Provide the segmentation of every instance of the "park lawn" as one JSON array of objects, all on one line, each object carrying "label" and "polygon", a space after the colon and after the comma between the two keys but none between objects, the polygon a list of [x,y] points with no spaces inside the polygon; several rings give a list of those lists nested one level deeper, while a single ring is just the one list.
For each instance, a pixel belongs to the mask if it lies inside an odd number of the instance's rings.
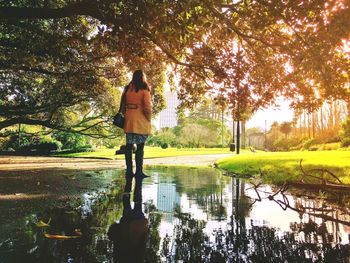
[{"label": "park lawn", "polygon": [[[145,158],[156,158],[167,157],[186,156],[195,155],[218,154],[226,154],[231,153],[228,148],[179,148],[181,149],[175,148],[171,148],[163,149],[160,147],[155,147],[145,146]],[[71,153],[67,154],[58,154],[54,156],[63,157],[76,157],[95,158],[118,159],[124,159],[124,155],[115,155],[115,151],[118,149],[97,149],[96,151],[92,152]]]},{"label": "park lawn", "polygon": [[[305,172],[311,169],[318,168],[323,168],[329,170],[342,180],[343,183],[350,184],[350,151],[338,150],[332,151],[304,151],[282,152],[265,152],[247,153],[240,155],[235,155],[221,159],[218,162],[219,167],[230,172],[240,175],[260,175],[262,171],[264,183],[280,184],[286,181],[296,181],[300,179],[302,174],[299,163],[302,158],[302,166]],[[312,172],[313,175],[318,175],[320,174]],[[315,183],[320,181],[316,180]]]}]

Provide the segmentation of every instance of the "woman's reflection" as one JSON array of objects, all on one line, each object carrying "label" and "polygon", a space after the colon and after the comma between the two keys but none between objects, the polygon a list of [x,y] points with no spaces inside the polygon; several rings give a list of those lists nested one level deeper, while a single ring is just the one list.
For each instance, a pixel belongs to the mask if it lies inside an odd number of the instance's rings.
[{"label": "woman's reflection", "polygon": [[123,194],[123,214],[119,222],[111,225],[108,231],[108,238],[113,241],[114,249],[113,253],[114,255],[114,262],[124,262],[133,263],[144,262],[146,246],[146,242],[148,234],[148,219],[146,219],[142,209],[142,199],[141,186],[140,182],[136,182],[134,196],[134,208],[132,209],[130,201],[130,194]]}]

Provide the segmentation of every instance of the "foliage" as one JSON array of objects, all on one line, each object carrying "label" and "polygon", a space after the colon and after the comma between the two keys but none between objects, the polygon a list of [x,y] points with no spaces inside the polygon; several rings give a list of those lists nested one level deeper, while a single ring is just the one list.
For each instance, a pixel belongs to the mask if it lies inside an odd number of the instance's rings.
[{"label": "foliage", "polygon": [[62,149],[70,149],[75,150],[77,149],[86,147],[88,144],[89,146],[88,137],[77,133],[69,132],[58,131],[53,133],[52,137],[62,143]]},{"label": "foliage", "polygon": [[162,149],[167,149],[168,148],[168,144],[166,143],[162,143],[161,146]]},{"label": "foliage", "polygon": [[286,139],[288,135],[292,130],[292,123],[290,122],[283,122],[280,126],[279,128],[282,133],[285,134]]},{"label": "foliage", "polygon": [[217,135],[213,131],[208,128],[198,124],[194,123],[195,124],[186,124],[181,130],[180,134],[179,141],[182,145],[192,148],[197,148],[205,146],[215,145],[215,144],[217,140]]},{"label": "foliage", "polygon": [[350,137],[346,137],[342,139],[341,142],[341,146],[344,147],[349,147],[350,145]]},{"label": "foliage", "polygon": [[182,119],[180,124],[173,128],[174,134],[176,134],[178,143],[185,147],[216,147],[221,145],[223,139],[224,146],[228,144],[231,140],[230,133],[227,128],[225,124],[218,120],[201,118],[196,118],[190,115],[189,117]]},{"label": "foliage", "polygon": [[[112,36],[106,25],[101,25],[100,17],[74,16],[68,14],[58,18],[31,19],[2,19],[0,23],[0,48],[3,55],[0,59],[0,74],[1,78],[0,97],[0,130],[7,134],[6,128],[19,123],[31,125],[40,125],[53,130],[72,131],[95,137],[116,137],[115,128],[111,126],[110,118],[116,111],[121,93],[118,88],[127,84],[127,75],[130,70],[144,67],[146,72],[150,74],[150,82],[152,89],[154,109],[155,114],[164,107],[164,100],[162,96],[165,66],[160,59],[155,60],[143,61],[143,57],[150,57],[150,53],[144,55],[138,54],[136,44],[130,45],[130,40],[124,39],[124,44],[120,45],[120,36]],[[10,5],[14,8],[27,6],[40,8],[32,13],[35,17],[36,11],[47,8],[60,8],[73,2],[69,1],[52,1],[47,5],[40,1],[16,1],[10,3],[0,2],[0,9]],[[130,47],[128,54],[123,57],[122,53],[125,46]],[[86,9],[87,5],[82,5],[82,9]]]},{"label": "foliage", "polygon": [[24,153],[28,153],[47,154],[61,149],[62,144],[58,141],[57,141],[50,139],[43,139],[43,140],[25,145],[21,146],[18,150],[19,152]]},{"label": "foliage", "polygon": [[[116,90],[113,82],[105,77],[115,64],[100,57],[106,57],[106,50],[100,47],[100,36],[93,36],[93,30],[99,24],[96,20],[79,17],[74,17],[58,20],[44,20],[0,21],[0,40],[2,44],[1,70],[0,115],[2,119],[0,123],[0,129],[19,123],[34,125],[41,125],[51,129],[65,130],[72,129],[82,133],[94,135],[98,134],[102,135],[105,128],[106,116],[111,116],[115,108],[119,94]],[[101,68],[102,63],[106,69]]]},{"label": "foliage", "polygon": [[[107,0],[75,1],[38,1],[16,0],[0,2],[0,14],[2,18],[0,39],[2,51],[1,61],[5,96],[0,98],[5,105],[1,105],[2,120],[0,128],[19,123],[38,124],[53,128],[65,129],[69,127],[94,136],[112,134],[106,124],[106,119],[116,107],[111,107],[117,100],[112,95],[114,88],[125,85],[125,73],[136,68],[142,68],[156,76],[152,82],[158,94],[166,68],[174,69],[169,75],[178,77],[180,88],[179,96],[184,107],[192,107],[206,94],[226,98],[234,119],[242,120],[261,107],[274,103],[276,97],[281,95],[293,99],[292,107],[312,110],[318,107],[323,100],[337,98],[349,100],[349,93],[345,84],[349,82],[348,65],[349,59],[344,50],[349,34],[349,3],[337,1],[246,1],[237,2],[188,0],[180,1],[115,1]],[[75,121],[65,117],[73,111],[78,112]],[[81,106],[94,109],[91,117]],[[13,104],[5,103],[14,95]],[[42,98],[50,98],[47,104]],[[18,95],[13,91],[18,87]]]},{"label": "foliage", "polygon": [[43,136],[41,137],[35,134],[21,133],[20,141],[17,134],[9,137],[7,141],[4,145],[3,149],[6,150],[12,149],[18,152],[25,153],[40,153],[45,154],[54,151],[60,150],[62,146],[61,142],[58,141],[48,136]]},{"label": "foliage", "polygon": [[176,146],[177,144],[177,140],[176,136],[172,131],[171,129],[162,129],[162,130],[157,132],[148,139],[147,144],[147,145],[160,146],[164,144],[168,144],[172,146]]},{"label": "foliage", "polygon": [[346,147],[350,146],[350,118],[348,118],[342,125],[342,130],[340,135],[341,139],[341,143],[342,147]]},{"label": "foliage", "polygon": [[313,139],[310,139],[306,140],[303,144],[303,149],[305,150],[309,150],[309,148],[317,143],[317,142],[316,140],[312,138]]},{"label": "foliage", "polygon": [[338,150],[340,148],[341,144],[338,142],[334,143],[332,143],[318,144],[313,145],[308,149],[311,151],[325,151]]},{"label": "foliage", "polygon": [[18,135],[19,134],[13,134],[7,138],[3,145],[3,149],[6,150],[10,149],[17,150],[19,149],[21,145],[23,146],[31,144],[36,140],[38,140],[38,137],[30,134],[24,133],[23,132],[20,136],[20,141]]}]

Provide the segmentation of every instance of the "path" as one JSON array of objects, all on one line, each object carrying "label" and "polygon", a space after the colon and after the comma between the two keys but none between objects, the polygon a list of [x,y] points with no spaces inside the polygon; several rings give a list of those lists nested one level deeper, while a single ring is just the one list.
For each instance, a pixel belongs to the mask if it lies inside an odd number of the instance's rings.
[{"label": "path", "polygon": [[[94,170],[118,168],[123,170],[124,166],[124,160],[91,159],[83,158],[70,158],[48,157],[33,157],[11,156],[0,156],[0,173],[4,172],[13,171],[43,170]],[[216,160],[231,155],[229,154],[213,154],[211,155],[201,155],[185,156],[169,157],[146,159],[144,160],[145,165],[189,165],[200,166],[213,164]]]}]

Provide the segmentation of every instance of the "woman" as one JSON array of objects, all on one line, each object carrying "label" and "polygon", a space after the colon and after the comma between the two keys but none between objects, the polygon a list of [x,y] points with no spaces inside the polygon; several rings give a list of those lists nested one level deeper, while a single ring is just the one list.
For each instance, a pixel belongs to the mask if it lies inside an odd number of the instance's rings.
[{"label": "woman", "polygon": [[126,183],[125,192],[130,192],[131,188],[131,181],[134,176],[133,172],[132,157],[132,149],[134,144],[138,145],[135,154],[136,170],[135,174],[136,182],[141,182],[142,178],[147,177],[143,172],[143,167],[144,145],[148,136],[151,132],[151,100],[150,89],[145,77],[145,76],[141,70],[136,70],[133,74],[132,80],[125,90],[125,98],[123,108],[122,106],[124,117],[125,115],[124,131],[126,134],[126,146],[125,150],[126,172]]}]

